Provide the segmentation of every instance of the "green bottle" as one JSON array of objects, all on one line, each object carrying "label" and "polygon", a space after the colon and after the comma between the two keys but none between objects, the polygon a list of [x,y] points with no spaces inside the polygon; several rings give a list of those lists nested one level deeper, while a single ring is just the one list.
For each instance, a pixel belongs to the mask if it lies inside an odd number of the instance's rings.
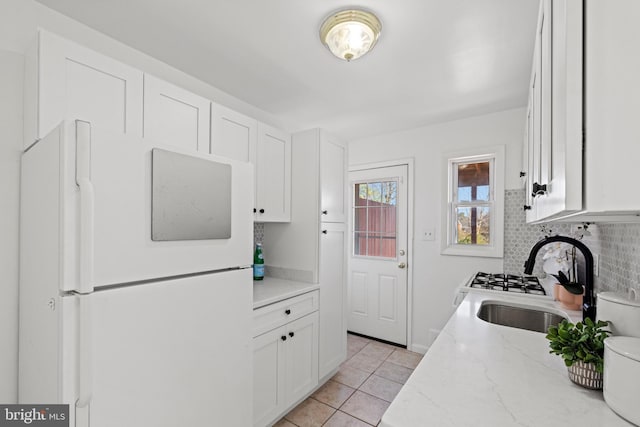
[{"label": "green bottle", "polygon": [[262,243],[256,243],[255,253],[254,254],[253,277],[254,280],[263,280],[264,276],[264,259],[262,251]]}]

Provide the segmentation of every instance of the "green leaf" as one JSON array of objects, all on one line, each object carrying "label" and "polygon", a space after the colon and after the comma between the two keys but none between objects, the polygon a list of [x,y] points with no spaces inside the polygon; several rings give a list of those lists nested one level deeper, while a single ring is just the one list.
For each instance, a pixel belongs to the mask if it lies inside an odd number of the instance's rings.
[{"label": "green leaf", "polygon": [[595,323],[591,320],[586,318],[584,322],[577,322],[575,325],[565,319],[557,325],[549,328],[546,337],[549,341],[550,353],[560,355],[567,366],[571,366],[576,361],[580,360],[586,363],[594,363],[597,370],[603,368],[604,339],[610,335],[609,331],[601,329],[608,325],[608,321],[599,321]]}]

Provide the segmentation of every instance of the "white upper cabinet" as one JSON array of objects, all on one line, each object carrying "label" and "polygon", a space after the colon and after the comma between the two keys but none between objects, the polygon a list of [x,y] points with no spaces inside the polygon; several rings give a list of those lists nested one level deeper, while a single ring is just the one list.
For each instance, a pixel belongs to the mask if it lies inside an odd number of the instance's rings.
[{"label": "white upper cabinet", "polygon": [[327,136],[323,138],[320,144],[320,180],[321,212],[321,221],[326,222],[346,222],[345,176],[347,156],[346,155],[346,147],[342,144]]},{"label": "white upper cabinet", "polygon": [[636,160],[640,155],[640,129],[636,124],[640,111],[640,88],[635,81],[640,72],[640,59],[631,53],[639,49],[640,31],[634,23],[634,17],[640,16],[640,3],[629,0],[617,2],[584,2],[577,0],[543,0],[541,4],[526,130],[528,145],[525,165],[527,200],[525,204],[527,222],[541,222],[557,220],[576,221],[626,222],[640,220],[640,199],[632,197]]},{"label": "white upper cabinet", "polygon": [[209,153],[210,111],[210,101],[174,85],[149,75],[145,73],[144,80],[144,137],[160,142],[175,146],[185,150]]},{"label": "white upper cabinet", "polygon": [[640,28],[637,21],[640,16],[640,2],[636,0],[618,0],[614,2],[604,1],[586,1],[585,84],[585,192],[586,202],[585,209],[595,221],[599,213],[608,211],[607,221],[617,218],[621,221],[640,220],[640,199],[637,195],[638,163],[640,156],[640,85],[637,80],[640,74]]},{"label": "white upper cabinet", "polygon": [[291,208],[291,136],[287,133],[257,121],[257,120],[220,105],[211,103],[211,153],[222,156],[254,164],[256,173],[254,220],[260,222],[290,222]]},{"label": "white upper cabinet", "polygon": [[25,87],[25,144],[29,145],[47,134],[64,119],[78,119],[91,122],[93,126],[138,136],[142,136],[143,76],[142,72],[84,47],[43,30],[39,30],[36,44],[27,51]]},{"label": "white upper cabinet", "polygon": [[291,215],[291,136],[285,132],[259,122],[256,161],[256,221],[265,222],[289,222]]},{"label": "white upper cabinet", "polygon": [[215,103],[211,103],[211,153],[225,157],[255,164],[256,159],[257,137],[257,130],[258,124],[257,120]]}]

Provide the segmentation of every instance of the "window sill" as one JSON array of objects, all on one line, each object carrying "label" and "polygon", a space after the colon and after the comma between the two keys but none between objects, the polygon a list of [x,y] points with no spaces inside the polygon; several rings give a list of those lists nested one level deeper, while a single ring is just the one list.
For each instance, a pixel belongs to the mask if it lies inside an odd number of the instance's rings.
[{"label": "window sill", "polygon": [[454,246],[449,246],[442,249],[441,253],[442,255],[461,256],[478,257],[501,258],[503,257],[503,252],[502,248],[497,248],[492,246],[486,247],[468,246],[456,245]]}]

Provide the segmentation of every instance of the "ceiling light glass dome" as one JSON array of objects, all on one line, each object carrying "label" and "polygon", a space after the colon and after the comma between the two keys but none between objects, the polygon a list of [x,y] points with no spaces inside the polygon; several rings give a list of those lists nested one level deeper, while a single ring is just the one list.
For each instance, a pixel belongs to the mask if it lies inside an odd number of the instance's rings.
[{"label": "ceiling light glass dome", "polygon": [[348,61],[354,60],[364,55],[374,47],[379,37],[381,29],[381,22],[373,13],[362,10],[356,10],[350,9],[336,12],[325,19],[320,29],[320,38],[323,44],[338,58]]}]

